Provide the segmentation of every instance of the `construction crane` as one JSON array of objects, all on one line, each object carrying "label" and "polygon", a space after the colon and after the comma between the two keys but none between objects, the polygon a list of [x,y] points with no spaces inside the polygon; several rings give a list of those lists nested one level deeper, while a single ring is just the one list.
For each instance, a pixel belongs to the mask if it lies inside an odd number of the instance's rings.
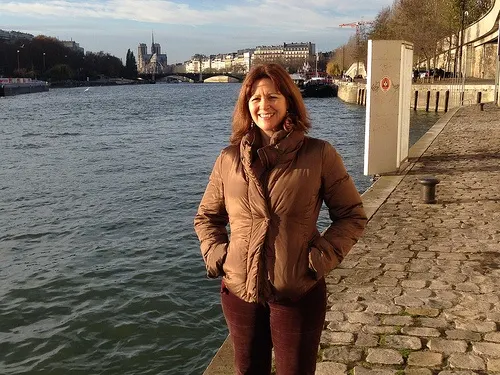
[{"label": "construction crane", "polygon": [[359,33],[360,29],[361,26],[364,25],[368,24],[372,24],[375,22],[371,21],[357,21],[357,22],[341,24],[338,26],[343,27],[347,27],[347,26],[356,28],[356,32]]},{"label": "construction crane", "polygon": [[364,25],[372,24],[375,22],[371,21],[358,21],[356,22],[340,24],[339,26],[342,27],[352,27],[356,28],[356,43],[357,51],[356,62],[357,60],[356,75],[360,74],[359,73],[359,70],[360,40],[361,27]]}]

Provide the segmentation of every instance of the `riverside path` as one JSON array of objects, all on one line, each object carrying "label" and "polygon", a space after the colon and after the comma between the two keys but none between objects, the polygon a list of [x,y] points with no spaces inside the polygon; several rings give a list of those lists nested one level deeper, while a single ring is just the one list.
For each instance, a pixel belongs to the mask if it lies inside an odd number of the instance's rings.
[{"label": "riverside path", "polygon": [[[370,219],[364,235],[338,268],[327,276],[328,294],[328,311],[318,359],[317,375],[353,374],[358,375],[445,375],[500,374],[500,108],[487,103],[482,111],[476,106],[459,108],[447,113],[411,148],[409,161],[400,173],[381,178],[362,196]],[[418,178],[429,175],[437,177],[440,181],[436,188],[437,204],[425,204],[421,198]]]}]

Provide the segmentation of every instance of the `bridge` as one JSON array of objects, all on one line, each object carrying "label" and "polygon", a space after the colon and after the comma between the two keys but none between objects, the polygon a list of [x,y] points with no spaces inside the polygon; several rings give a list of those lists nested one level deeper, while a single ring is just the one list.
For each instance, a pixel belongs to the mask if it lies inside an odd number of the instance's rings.
[{"label": "bridge", "polygon": [[[237,73],[187,73],[164,73],[160,74],[155,74],[153,79],[159,82],[180,82],[178,81],[187,82],[192,82],[197,83],[202,82],[207,79],[218,76],[223,76],[232,78],[238,80],[239,82],[243,81],[245,75]],[[139,76],[144,79],[152,80],[154,75],[150,74],[143,74]]]}]

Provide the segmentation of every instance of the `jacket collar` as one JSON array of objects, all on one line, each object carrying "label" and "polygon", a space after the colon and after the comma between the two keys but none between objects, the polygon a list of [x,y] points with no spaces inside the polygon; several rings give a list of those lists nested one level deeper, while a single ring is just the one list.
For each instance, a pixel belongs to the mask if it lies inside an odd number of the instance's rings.
[{"label": "jacket collar", "polygon": [[240,146],[240,152],[242,157],[242,161],[245,166],[250,167],[254,158],[252,156],[255,151],[258,155],[265,169],[270,169],[281,163],[285,163],[293,159],[303,143],[305,135],[303,131],[293,130],[289,132],[282,130],[275,132],[270,140],[270,144],[263,147],[259,147],[260,143],[260,133],[255,127],[250,129],[248,133],[243,137]]}]

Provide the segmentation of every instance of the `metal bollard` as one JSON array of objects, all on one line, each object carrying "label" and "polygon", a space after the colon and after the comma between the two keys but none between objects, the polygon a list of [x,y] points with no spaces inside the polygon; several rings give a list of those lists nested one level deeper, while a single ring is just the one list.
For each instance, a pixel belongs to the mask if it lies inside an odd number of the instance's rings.
[{"label": "metal bollard", "polygon": [[424,203],[433,204],[437,202],[436,198],[435,197],[436,185],[441,181],[435,177],[431,176],[424,176],[418,180],[421,185],[422,183],[422,198],[424,202]]}]

